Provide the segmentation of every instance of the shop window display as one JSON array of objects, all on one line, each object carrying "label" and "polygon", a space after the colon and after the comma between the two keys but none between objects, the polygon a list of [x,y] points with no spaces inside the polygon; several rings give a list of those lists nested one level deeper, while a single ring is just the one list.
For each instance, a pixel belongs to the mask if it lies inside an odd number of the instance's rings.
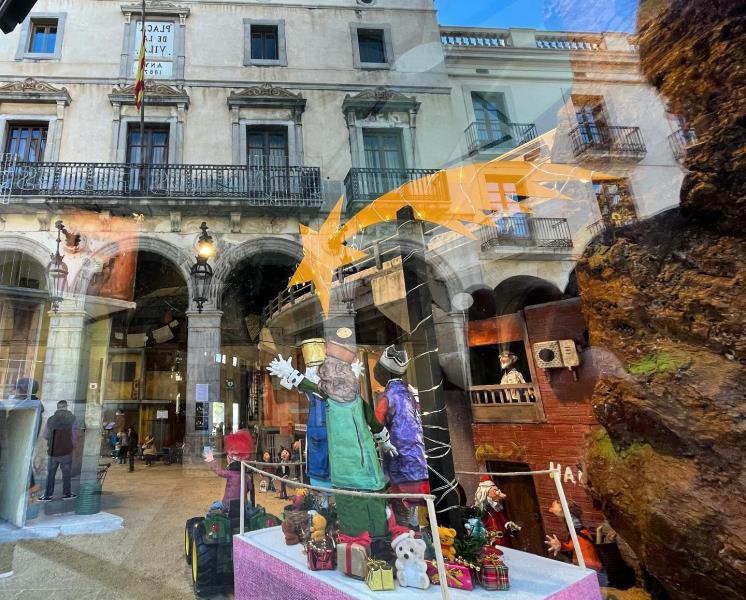
[{"label": "shop window display", "polygon": [[[729,7],[684,1],[605,7],[590,12],[577,0],[545,8],[543,21],[494,9],[473,16],[454,0],[404,0],[304,3],[138,3],[112,8],[84,0],[60,9],[71,23],[97,22],[97,40],[92,46],[83,26],[66,32],[62,51],[41,61],[27,53],[34,23],[49,23],[63,13],[32,11],[20,36],[0,38],[0,145],[0,330],[0,596],[188,597],[221,594],[240,600],[255,598],[487,597],[602,600],[605,596],[681,600],[739,596],[739,509],[710,499],[743,496],[737,433],[742,384],[740,273],[738,178],[738,19]],[[174,540],[183,535],[184,569],[173,568]],[[121,561],[129,539],[138,541],[134,561]]]}]

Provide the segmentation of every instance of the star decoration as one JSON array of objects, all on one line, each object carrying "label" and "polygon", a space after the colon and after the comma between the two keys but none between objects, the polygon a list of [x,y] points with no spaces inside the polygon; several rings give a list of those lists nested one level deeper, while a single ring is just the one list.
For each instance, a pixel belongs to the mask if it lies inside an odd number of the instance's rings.
[{"label": "star decoration", "polygon": [[[304,257],[290,281],[290,285],[313,281],[325,314],[329,311],[331,286],[335,271],[340,267],[368,257],[365,253],[345,245],[344,242],[371,225],[395,221],[399,210],[407,205],[411,207],[417,219],[438,225],[475,240],[474,226],[494,226],[493,213],[531,213],[531,207],[544,200],[570,200],[562,191],[568,183],[616,179],[613,175],[589,170],[573,165],[495,159],[489,162],[466,165],[440,171],[406,183],[384,194],[366,206],[340,227],[343,198],[340,199],[318,231],[303,225],[299,226],[304,248]],[[533,199],[531,203],[517,201],[517,197]]]},{"label": "star decoration", "polygon": [[325,315],[329,313],[331,285],[336,270],[340,267],[368,257],[366,253],[344,245],[344,240],[340,233],[341,209],[344,201],[341,197],[318,231],[304,225],[300,225],[300,230],[304,251],[304,257],[289,282],[289,286],[309,282],[313,282]]}]

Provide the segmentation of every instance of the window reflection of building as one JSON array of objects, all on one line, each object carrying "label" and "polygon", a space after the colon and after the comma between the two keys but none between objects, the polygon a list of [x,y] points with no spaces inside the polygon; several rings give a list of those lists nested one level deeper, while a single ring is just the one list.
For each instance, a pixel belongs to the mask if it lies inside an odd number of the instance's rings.
[{"label": "window reflection of building", "polygon": [[48,326],[46,282],[44,267],[32,258],[18,251],[0,252],[0,398],[6,398],[13,393],[17,382],[23,378],[31,378],[40,384],[43,374],[44,345]]},{"label": "window reflection of building", "polygon": [[637,220],[637,215],[629,181],[625,179],[620,179],[614,181],[594,182],[593,187],[604,224],[608,226],[621,226],[633,223]]}]

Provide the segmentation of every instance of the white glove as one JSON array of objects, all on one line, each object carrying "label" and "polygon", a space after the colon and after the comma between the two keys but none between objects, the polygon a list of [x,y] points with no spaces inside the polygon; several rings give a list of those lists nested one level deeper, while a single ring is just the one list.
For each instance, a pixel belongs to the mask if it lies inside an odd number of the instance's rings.
[{"label": "white glove", "polygon": [[295,370],[292,364],[292,356],[285,360],[280,353],[279,357],[272,360],[267,367],[267,369],[271,375],[283,379],[292,375]]},{"label": "white glove", "polygon": [[393,457],[398,456],[398,451],[394,445],[390,441],[390,436],[388,431],[385,427],[378,433],[373,435],[374,439],[378,443],[380,448],[386,453]]},{"label": "white glove", "polygon": [[318,367],[310,367],[305,371],[304,377],[310,381],[315,384],[319,384],[320,380],[318,373]]},{"label": "white glove", "polygon": [[355,376],[360,379],[364,372],[364,366],[362,362],[356,359],[351,365],[351,368]]}]

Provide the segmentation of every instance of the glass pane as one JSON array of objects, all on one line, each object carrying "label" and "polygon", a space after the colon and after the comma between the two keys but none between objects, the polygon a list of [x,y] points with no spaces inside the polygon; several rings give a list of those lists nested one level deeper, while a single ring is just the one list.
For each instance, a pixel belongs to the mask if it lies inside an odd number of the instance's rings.
[{"label": "glass pane", "polygon": [[384,41],[384,33],[380,30],[358,30],[358,39],[360,58],[361,63],[386,63]]}]

